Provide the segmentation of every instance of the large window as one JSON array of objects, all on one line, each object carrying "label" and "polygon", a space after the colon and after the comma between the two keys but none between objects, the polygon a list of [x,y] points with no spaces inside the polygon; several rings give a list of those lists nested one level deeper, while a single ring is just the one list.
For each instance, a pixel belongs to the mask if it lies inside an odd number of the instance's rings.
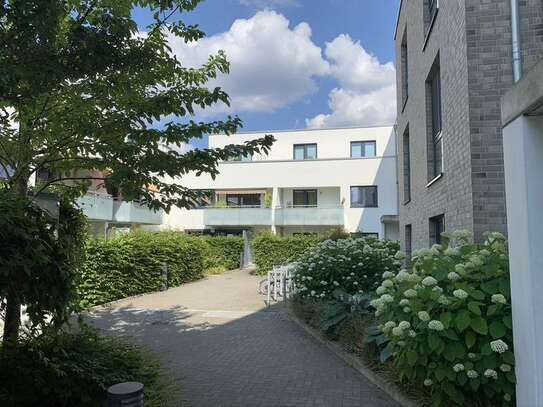
[{"label": "large window", "polygon": [[441,244],[442,240],[441,234],[445,231],[444,215],[439,215],[429,219],[429,236],[430,244]]},{"label": "large window", "polygon": [[261,207],[261,194],[226,194],[226,202],[228,207]]},{"label": "large window", "polygon": [[357,208],[378,207],[378,190],[377,186],[351,186],[351,208]]},{"label": "large window", "polygon": [[443,155],[442,132],[442,111],[441,88],[439,60],[438,58],[432,69],[427,82],[427,98],[428,104],[427,111],[429,115],[428,138],[428,177],[430,181],[441,175],[443,171]]},{"label": "large window", "polygon": [[403,137],[403,180],[404,184],[403,188],[404,200],[404,204],[408,203],[411,199],[411,177],[410,146],[410,142],[409,131],[407,128]]},{"label": "large window", "polygon": [[412,226],[410,223],[409,225],[405,225],[405,251],[408,259],[410,259],[412,254]]},{"label": "large window", "polygon": [[317,190],[293,190],[293,207],[316,207],[318,202],[317,201]]},{"label": "large window", "polygon": [[351,157],[355,158],[366,157],[376,157],[376,141],[355,141],[351,143]]},{"label": "large window", "polygon": [[293,156],[294,160],[306,160],[317,159],[317,144],[296,144],[293,148]]},{"label": "large window", "polygon": [[253,157],[249,154],[245,155],[244,154],[240,154],[235,156],[230,157],[228,161],[235,161],[240,162],[252,161]]},{"label": "large window", "polygon": [[402,99],[402,108],[407,101],[409,93],[409,82],[408,59],[408,54],[407,35],[407,31],[405,31],[403,37],[401,45],[401,52],[400,56],[401,60],[401,70],[400,75],[401,73]]}]

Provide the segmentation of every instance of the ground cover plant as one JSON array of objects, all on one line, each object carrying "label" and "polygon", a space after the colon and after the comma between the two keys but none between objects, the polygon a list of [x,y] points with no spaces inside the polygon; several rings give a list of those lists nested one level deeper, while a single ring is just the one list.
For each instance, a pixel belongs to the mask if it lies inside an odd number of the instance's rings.
[{"label": "ground cover plant", "polygon": [[460,405],[512,405],[514,401],[515,382],[512,325],[507,249],[504,237],[496,233],[489,234],[482,245],[471,244],[468,234],[460,232],[454,235],[454,246],[445,235],[443,245],[435,245],[430,249],[419,250],[413,254],[411,269],[387,273],[377,292],[377,298],[372,302],[381,321],[380,329],[389,342],[382,342],[384,352],[391,357],[400,377],[425,386],[435,406],[450,402]]}]

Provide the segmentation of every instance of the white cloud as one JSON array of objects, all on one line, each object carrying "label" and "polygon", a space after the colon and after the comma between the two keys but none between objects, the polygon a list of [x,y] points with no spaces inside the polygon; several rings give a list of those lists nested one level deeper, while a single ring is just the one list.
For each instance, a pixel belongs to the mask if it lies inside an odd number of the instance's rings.
[{"label": "white cloud", "polygon": [[232,105],[231,109],[216,107],[212,109],[207,109],[207,113],[215,113],[227,111],[238,112],[248,112],[253,111],[270,112],[289,105],[306,97],[318,90],[313,78],[330,73],[330,67],[327,61],[323,58],[321,48],[312,42],[310,26],[306,23],[301,23],[295,27],[291,28],[288,20],[282,15],[270,10],[257,12],[251,19],[239,19],[234,22],[229,31],[206,38],[189,45],[177,38],[172,38],[170,42],[173,50],[186,66],[199,66],[207,60],[208,55],[217,53],[221,49],[225,50],[230,64],[230,74],[220,77],[209,86],[222,86],[231,97]]},{"label": "white cloud", "polygon": [[261,8],[279,6],[277,7],[292,6],[298,6],[300,3],[296,0],[240,0],[241,5],[250,6]]},{"label": "white cloud", "polygon": [[393,123],[396,115],[395,69],[392,63],[381,64],[377,58],[366,51],[359,42],[354,42],[348,35],[342,34],[331,42],[326,44],[325,54],[331,65],[330,74],[337,79],[341,87],[333,89],[329,95],[329,105],[331,113],[318,115],[305,121],[308,127],[315,128],[374,125],[389,124]]}]

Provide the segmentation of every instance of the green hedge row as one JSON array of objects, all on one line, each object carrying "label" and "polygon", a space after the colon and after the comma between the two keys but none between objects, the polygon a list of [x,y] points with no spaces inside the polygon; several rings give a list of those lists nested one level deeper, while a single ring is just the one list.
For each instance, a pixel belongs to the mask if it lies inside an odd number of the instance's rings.
[{"label": "green hedge row", "polygon": [[262,234],[254,237],[253,244],[254,259],[260,274],[268,273],[275,265],[280,265],[299,260],[303,254],[314,248],[324,237],[316,235],[298,235],[283,237],[270,234]]},{"label": "green hedge row", "polygon": [[131,296],[160,290],[162,283],[162,265],[167,264],[169,268],[168,286],[172,287],[204,277],[206,269],[216,267],[231,269],[238,267],[240,255],[243,248],[243,240],[234,238],[210,238],[194,237],[174,232],[162,232],[158,233],[141,232],[121,236],[108,240],[91,239],[86,244],[86,259],[81,270],[78,291],[80,306],[85,307],[104,303]]}]

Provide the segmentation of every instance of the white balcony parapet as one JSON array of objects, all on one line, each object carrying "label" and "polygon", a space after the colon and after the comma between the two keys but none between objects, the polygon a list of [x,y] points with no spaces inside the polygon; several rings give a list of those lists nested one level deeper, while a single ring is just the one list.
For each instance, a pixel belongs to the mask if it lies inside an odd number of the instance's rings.
[{"label": "white balcony parapet", "polygon": [[234,207],[204,207],[204,224],[208,226],[251,226],[255,225],[270,226],[272,223],[272,212],[271,208],[266,208],[250,206]]},{"label": "white balcony parapet", "polygon": [[344,208],[341,206],[322,206],[318,207],[304,206],[292,206],[288,207],[284,207],[276,208],[276,225],[281,226],[340,226],[344,225]]},{"label": "white balcony parapet", "polygon": [[107,194],[102,194],[91,191],[89,191],[86,195],[77,199],[77,202],[87,217],[92,220],[112,221],[113,215],[113,198]]}]

